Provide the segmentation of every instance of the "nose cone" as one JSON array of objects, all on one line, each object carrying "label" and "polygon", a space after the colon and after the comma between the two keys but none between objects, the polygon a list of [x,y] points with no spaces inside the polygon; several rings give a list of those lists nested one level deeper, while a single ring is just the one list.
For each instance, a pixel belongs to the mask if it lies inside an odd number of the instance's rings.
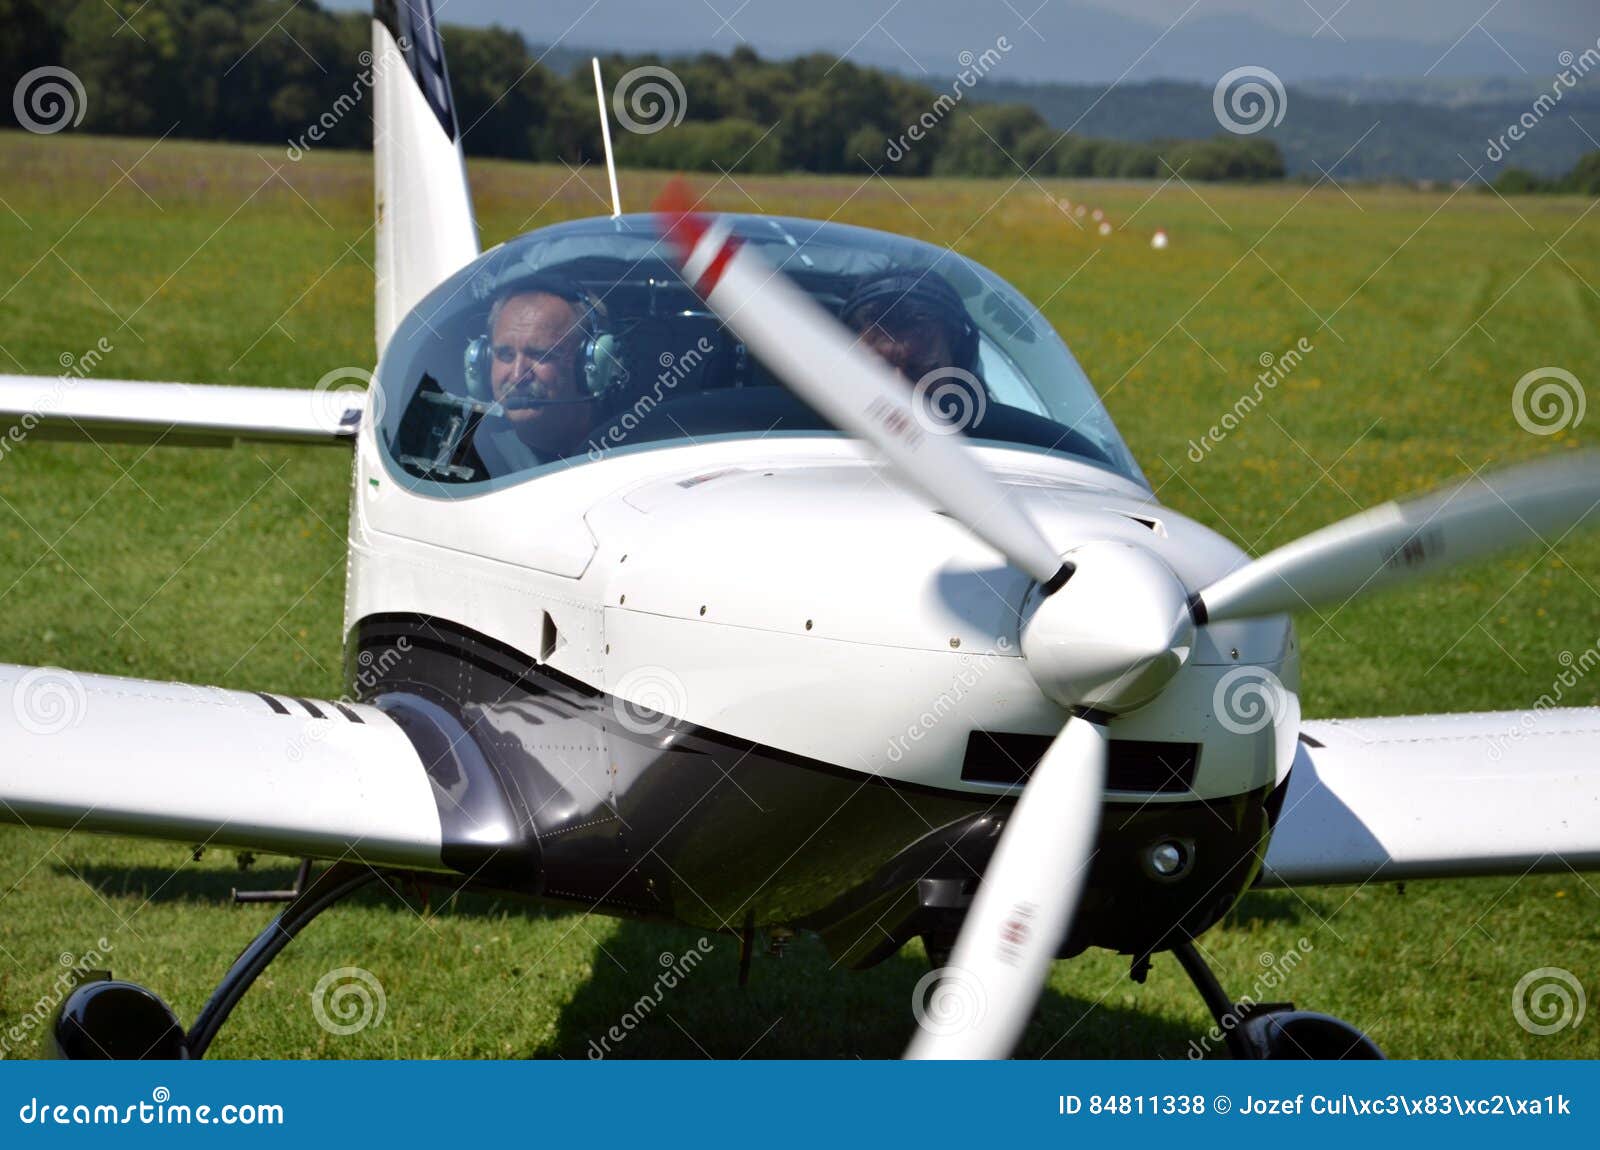
[{"label": "nose cone", "polygon": [[1154,698],[1186,661],[1194,641],[1194,628],[1186,588],[1164,562],[1147,549],[1123,543],[1101,542],[1086,545],[1064,556],[1075,569],[1068,583],[1052,595],[1042,598],[1036,589],[1021,631],[1021,648],[1029,670],[1045,694],[1067,707],[1090,707],[1118,714],[1138,707]]}]

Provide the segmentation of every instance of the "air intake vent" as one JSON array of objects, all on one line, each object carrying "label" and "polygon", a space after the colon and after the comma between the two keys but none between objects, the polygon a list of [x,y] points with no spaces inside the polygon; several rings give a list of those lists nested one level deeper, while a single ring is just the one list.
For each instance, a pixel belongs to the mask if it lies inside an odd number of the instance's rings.
[{"label": "air intake vent", "polygon": [[1107,779],[1107,790],[1162,794],[1185,793],[1192,789],[1200,752],[1200,744],[1121,740],[1111,740]]},{"label": "air intake vent", "polygon": [[[1186,793],[1192,787],[1200,751],[1199,744],[1117,740],[1109,743],[1107,789],[1111,791],[1162,794]],[[964,781],[1016,785],[1023,783],[1054,740],[1052,736],[999,732],[971,731],[961,776]]]},{"label": "air intake vent", "polygon": [[1131,521],[1139,524],[1158,536],[1165,538],[1169,535],[1161,520],[1155,518],[1122,511],[1115,512],[1116,513]]}]

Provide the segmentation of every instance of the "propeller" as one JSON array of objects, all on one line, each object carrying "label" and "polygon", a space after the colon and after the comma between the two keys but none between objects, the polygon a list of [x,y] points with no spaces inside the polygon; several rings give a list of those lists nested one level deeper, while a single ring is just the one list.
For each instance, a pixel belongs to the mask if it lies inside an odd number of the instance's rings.
[{"label": "propeller", "polygon": [[1519,544],[1560,537],[1587,518],[1600,504],[1600,453],[1586,452],[1554,461],[1534,463],[1471,479],[1411,500],[1387,503],[1315,532],[1249,563],[1201,590],[1192,601],[1197,623],[1270,615],[1343,602],[1365,592],[1433,574]]},{"label": "propeller", "polygon": [[932,427],[915,407],[912,386],[857,341],[843,325],[733,234],[731,224],[696,212],[686,183],[674,181],[656,203],[664,233],[685,277],[717,316],[786,384],[838,427],[876,446],[901,477],[1038,582],[1024,607],[1021,656],[1042,692],[1068,709],[1072,716],[1030,775],[985,872],[939,985],[954,984],[968,1008],[959,1027],[925,1019],[907,1054],[919,1058],[1006,1058],[1022,1033],[1054,959],[1068,935],[1092,862],[1105,779],[1109,720],[1157,697],[1189,657],[1196,627],[1207,622],[1275,614],[1353,597],[1367,590],[1422,576],[1579,523],[1600,503],[1600,456],[1591,454],[1475,479],[1419,499],[1385,505],[1307,536],[1245,565],[1194,595],[1150,549],[1109,541],[1091,542],[1059,557],[1035,524],[949,428]]},{"label": "propeller", "polygon": [[683,274],[710,307],[775,374],[840,428],[874,444],[905,479],[1040,583],[1031,596],[1022,635],[1023,657],[1043,691],[1076,712],[1031,773],[964,922],[946,976],[963,982],[986,1008],[955,1031],[925,1025],[907,1053],[913,1057],[1006,1057],[1023,1031],[1051,963],[1067,935],[1092,859],[1106,771],[1106,718],[1152,699],[1182,665],[1192,644],[1194,627],[1184,584],[1149,550],[1112,542],[1090,543],[1061,558],[957,436],[926,427],[908,382],[859,343],[851,332],[717,222],[695,213],[686,186],[676,181],[657,203],[667,240],[682,262]]},{"label": "propeller", "polygon": [[1037,763],[987,867],[948,964],[937,973],[952,987],[933,986],[932,995],[960,991],[963,1017],[922,1023],[905,1056],[914,1059],[1007,1058],[1024,1030],[1069,926],[1087,878],[1098,827],[1107,760],[1107,735],[1104,725],[1074,716]]},{"label": "propeller", "polygon": [[1072,709],[1073,715],[1033,770],[981,880],[951,956],[931,994],[948,994],[966,1007],[960,1020],[923,1019],[906,1057],[922,1059],[1006,1058],[1020,1039],[1054,960],[1067,936],[1091,866],[1105,784],[1109,717],[1155,698],[1185,662],[1195,634],[1185,587],[1151,551],[1121,543],[1096,541],[1068,553],[1071,578],[1051,596],[1035,596],[1022,630],[1022,655],[1044,692]]}]

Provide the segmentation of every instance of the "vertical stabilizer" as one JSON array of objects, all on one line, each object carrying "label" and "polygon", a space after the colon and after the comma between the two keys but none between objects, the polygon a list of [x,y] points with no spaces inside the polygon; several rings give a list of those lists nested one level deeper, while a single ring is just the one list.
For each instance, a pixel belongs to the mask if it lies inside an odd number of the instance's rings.
[{"label": "vertical stabilizer", "polygon": [[373,37],[376,276],[376,343],[380,357],[396,325],[428,291],[479,253],[460,140],[461,132],[430,0],[377,0],[374,6]]}]

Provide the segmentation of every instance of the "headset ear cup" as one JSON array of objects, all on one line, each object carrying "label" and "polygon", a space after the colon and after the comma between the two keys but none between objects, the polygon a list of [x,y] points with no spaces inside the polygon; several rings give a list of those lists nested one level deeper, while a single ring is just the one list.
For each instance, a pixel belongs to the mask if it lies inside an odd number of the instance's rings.
[{"label": "headset ear cup", "polygon": [[624,366],[622,342],[616,334],[601,333],[586,341],[584,351],[584,367],[585,383],[591,395],[600,396],[627,380],[629,374]]},{"label": "headset ear cup", "polygon": [[490,366],[492,357],[491,342],[487,335],[480,335],[469,342],[464,355],[464,377],[469,398],[487,402],[493,399],[492,394]]}]

